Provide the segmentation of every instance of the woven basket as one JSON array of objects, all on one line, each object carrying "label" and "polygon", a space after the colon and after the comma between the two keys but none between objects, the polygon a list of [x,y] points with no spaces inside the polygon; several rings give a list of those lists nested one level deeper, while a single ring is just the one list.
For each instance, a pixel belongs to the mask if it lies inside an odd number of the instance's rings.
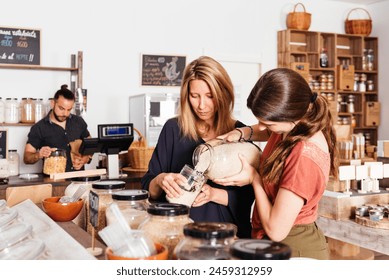
[{"label": "woven basket", "polygon": [[146,138],[142,135],[140,131],[135,128],[134,129],[135,131],[138,135],[138,140],[133,142],[129,148],[128,151],[128,158],[129,166],[134,169],[147,169],[148,167],[149,162],[152,156],[153,150],[154,152],[154,147],[148,147],[147,144]]},{"label": "woven basket", "polygon": [[[311,22],[311,14],[306,12],[305,7],[302,3],[298,3],[294,6],[294,10],[287,15],[287,17],[286,22],[288,30],[289,29],[308,30],[310,26]],[[302,6],[302,7],[304,11],[302,12],[296,12],[296,9],[298,5]]]},{"label": "woven basket", "polygon": [[[367,36],[371,33],[372,29],[372,22],[371,17],[368,11],[362,8],[355,8],[351,10],[350,10],[345,21],[345,28],[346,34],[350,34]],[[356,11],[357,10],[362,10],[367,14],[368,18],[369,19],[356,19],[350,20],[349,17],[352,12]]]}]

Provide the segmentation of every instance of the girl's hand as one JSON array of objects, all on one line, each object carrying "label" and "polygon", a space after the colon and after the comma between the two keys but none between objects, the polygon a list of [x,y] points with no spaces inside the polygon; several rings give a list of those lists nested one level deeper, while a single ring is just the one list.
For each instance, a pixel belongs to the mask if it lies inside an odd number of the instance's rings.
[{"label": "girl's hand", "polygon": [[244,155],[240,154],[239,153],[239,157],[242,163],[242,168],[241,172],[235,175],[218,179],[214,179],[213,182],[225,186],[243,186],[251,184],[256,176],[259,176],[255,168],[248,163]]},{"label": "girl's hand", "polygon": [[238,140],[240,140],[242,136],[242,132],[240,130],[236,129],[233,130],[225,134],[218,136],[217,139],[223,139],[228,142],[240,141]]},{"label": "girl's hand", "polygon": [[213,188],[208,185],[209,184],[204,184],[201,190],[194,201],[192,206],[195,207],[197,207],[205,204],[211,201],[212,201],[212,194]]},{"label": "girl's hand", "polygon": [[178,173],[161,173],[161,174],[156,177],[158,177],[157,182],[160,187],[166,194],[169,198],[176,198],[182,195],[183,191],[180,185],[184,185],[184,182],[186,182],[186,178],[182,175]]}]

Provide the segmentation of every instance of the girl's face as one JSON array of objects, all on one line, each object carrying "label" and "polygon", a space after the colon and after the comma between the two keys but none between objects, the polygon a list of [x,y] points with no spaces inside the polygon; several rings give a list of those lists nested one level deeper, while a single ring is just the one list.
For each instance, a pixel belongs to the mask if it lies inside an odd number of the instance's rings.
[{"label": "girl's face", "polygon": [[198,118],[208,123],[208,124],[212,124],[216,113],[215,108],[215,102],[212,94],[208,85],[205,81],[199,79],[190,81],[189,88],[189,101],[194,111]]},{"label": "girl's face", "polygon": [[288,133],[295,127],[295,123],[291,122],[277,122],[261,120],[262,119],[257,118],[258,120],[258,127],[260,131],[267,129],[277,134],[284,134],[284,135]]}]

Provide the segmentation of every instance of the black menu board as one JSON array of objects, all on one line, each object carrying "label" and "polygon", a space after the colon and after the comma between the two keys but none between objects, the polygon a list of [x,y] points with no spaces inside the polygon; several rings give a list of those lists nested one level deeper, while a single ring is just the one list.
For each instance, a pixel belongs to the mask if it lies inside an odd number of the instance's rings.
[{"label": "black menu board", "polygon": [[156,55],[144,54],[142,57],[142,86],[180,86],[184,69],[185,68],[186,58],[185,56]]},{"label": "black menu board", "polygon": [[40,65],[40,46],[41,34],[40,30],[19,28],[0,27],[0,64],[6,64],[29,65]]}]

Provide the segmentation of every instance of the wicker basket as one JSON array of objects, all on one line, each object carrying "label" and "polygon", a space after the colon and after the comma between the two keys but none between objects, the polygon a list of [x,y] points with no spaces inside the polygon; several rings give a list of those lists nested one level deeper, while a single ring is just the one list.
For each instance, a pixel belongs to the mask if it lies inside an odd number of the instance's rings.
[{"label": "wicker basket", "polygon": [[153,152],[154,151],[154,147],[148,147],[147,144],[146,138],[142,135],[140,131],[135,128],[134,129],[135,131],[138,135],[138,140],[133,142],[129,148],[128,151],[128,158],[129,166],[134,169],[146,170],[147,168]]},{"label": "wicker basket", "polygon": [[[372,29],[372,22],[371,17],[368,11],[362,8],[355,8],[351,10],[350,10],[345,21],[345,28],[346,34],[350,34],[367,36],[371,33]],[[350,20],[349,17],[352,12],[356,11],[357,10],[362,10],[367,14],[368,18],[369,19],[356,19]]]},{"label": "wicker basket", "polygon": [[[305,7],[302,3],[298,3],[294,6],[294,10],[287,15],[287,17],[286,22],[288,30],[289,29],[308,30],[310,26],[311,22],[311,14],[306,12]],[[300,5],[301,5],[304,11],[302,12],[296,12],[296,8]]]}]

